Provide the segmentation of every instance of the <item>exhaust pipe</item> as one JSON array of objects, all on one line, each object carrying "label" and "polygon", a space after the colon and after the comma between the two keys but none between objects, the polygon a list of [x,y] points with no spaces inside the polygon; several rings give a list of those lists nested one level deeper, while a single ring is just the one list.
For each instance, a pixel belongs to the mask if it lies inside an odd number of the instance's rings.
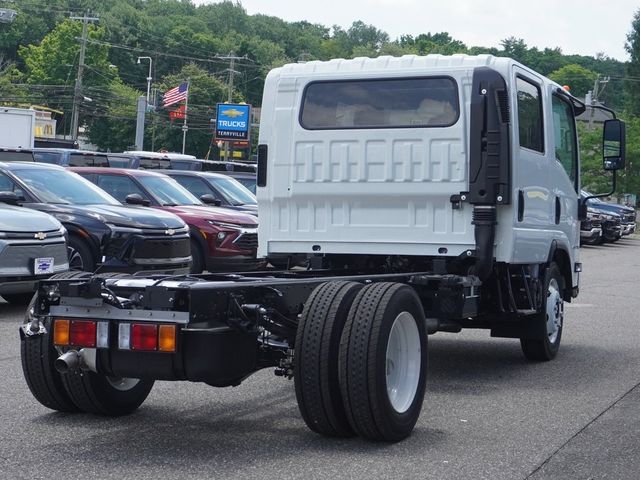
[{"label": "exhaust pipe", "polygon": [[472,223],[475,227],[476,257],[475,273],[481,281],[486,281],[492,273],[493,267],[493,253],[495,234],[495,227],[497,223],[497,215],[495,206],[479,205],[474,206]]},{"label": "exhaust pipe", "polygon": [[62,355],[54,361],[54,367],[59,373],[64,374],[69,372],[78,370],[80,367],[82,358],[79,352],[75,350],[70,350]]}]

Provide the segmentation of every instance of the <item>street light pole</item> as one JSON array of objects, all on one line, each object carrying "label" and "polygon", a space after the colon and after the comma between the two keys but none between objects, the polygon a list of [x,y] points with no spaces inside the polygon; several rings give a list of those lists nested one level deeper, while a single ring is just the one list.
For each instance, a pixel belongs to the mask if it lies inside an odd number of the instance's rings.
[{"label": "street light pole", "polygon": [[142,56],[137,58],[137,64],[141,64],[141,59],[145,59],[149,60],[149,69],[147,79],[147,93],[146,95],[147,105],[149,104],[150,96],[150,89],[152,78],[152,58],[148,56]]}]

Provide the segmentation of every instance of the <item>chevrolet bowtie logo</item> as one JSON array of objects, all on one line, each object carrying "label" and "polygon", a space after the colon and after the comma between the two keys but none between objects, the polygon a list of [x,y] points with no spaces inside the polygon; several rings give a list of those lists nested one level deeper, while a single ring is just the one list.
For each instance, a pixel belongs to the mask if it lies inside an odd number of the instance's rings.
[{"label": "chevrolet bowtie logo", "polygon": [[175,234],[175,230],[173,229],[167,229],[166,231],[165,229],[165,234],[171,236]]},{"label": "chevrolet bowtie logo", "polygon": [[38,232],[34,234],[34,238],[39,240],[43,240],[47,238],[47,234],[44,232]]}]

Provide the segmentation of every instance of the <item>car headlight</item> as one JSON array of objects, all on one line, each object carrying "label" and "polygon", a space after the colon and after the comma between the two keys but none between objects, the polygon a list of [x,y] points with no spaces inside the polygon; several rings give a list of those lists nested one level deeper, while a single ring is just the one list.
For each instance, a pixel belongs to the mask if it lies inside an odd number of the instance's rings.
[{"label": "car headlight", "polygon": [[139,228],[120,226],[119,225],[107,224],[107,225],[111,231],[112,236],[125,236],[133,234],[144,234],[143,230]]},{"label": "car headlight", "polygon": [[243,228],[239,225],[230,223],[221,222],[212,220],[206,220],[208,224],[218,227],[227,229],[240,230]]}]

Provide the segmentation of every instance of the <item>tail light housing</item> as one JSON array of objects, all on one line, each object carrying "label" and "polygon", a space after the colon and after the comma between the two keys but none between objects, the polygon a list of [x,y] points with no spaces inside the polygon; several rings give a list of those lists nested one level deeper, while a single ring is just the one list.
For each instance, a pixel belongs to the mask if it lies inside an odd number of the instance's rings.
[{"label": "tail light housing", "polygon": [[[172,353],[177,352],[177,329],[175,324],[135,323],[118,323],[117,338],[118,349],[123,350]],[[53,342],[55,346],[81,348],[109,348],[110,326],[109,322],[103,321],[82,320],[58,318],[53,321]]]}]

